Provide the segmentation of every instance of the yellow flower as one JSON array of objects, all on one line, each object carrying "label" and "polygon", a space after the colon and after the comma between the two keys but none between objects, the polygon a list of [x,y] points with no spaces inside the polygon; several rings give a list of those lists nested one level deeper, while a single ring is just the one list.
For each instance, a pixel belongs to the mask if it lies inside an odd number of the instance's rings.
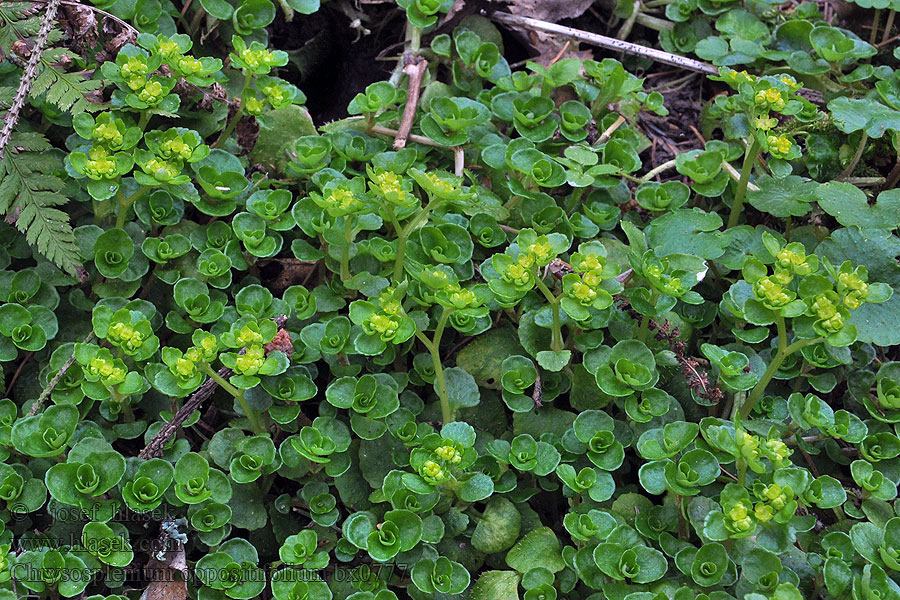
[{"label": "yellow flower", "polygon": [[762,522],[767,522],[773,518],[775,512],[772,507],[761,502],[756,505],[754,513],[757,519]]}]

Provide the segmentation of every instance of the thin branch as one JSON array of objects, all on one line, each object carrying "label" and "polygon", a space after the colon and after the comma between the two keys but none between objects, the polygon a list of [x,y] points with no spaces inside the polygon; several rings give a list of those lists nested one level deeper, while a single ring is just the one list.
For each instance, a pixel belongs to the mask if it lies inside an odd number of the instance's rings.
[{"label": "thin branch", "polygon": [[619,115],[617,119],[604,131],[602,133],[596,141],[596,145],[602,144],[609,140],[611,136],[626,120],[625,116]]},{"label": "thin branch", "polygon": [[[181,426],[214,392],[218,385],[214,379],[210,378],[201,385],[184,403],[178,410],[171,420],[166,423],[138,454],[138,458],[147,459],[162,456],[164,446]],[[224,380],[234,373],[230,369],[223,367],[217,371],[217,375]],[[281,328],[288,318],[285,314],[273,319],[278,328]]]},{"label": "thin branch", "polygon": [[[718,68],[711,64],[687,58],[652,48],[597,34],[540,20],[522,16],[496,12],[486,16],[496,21],[510,25],[537,31],[559,35],[611,50],[642,57],[661,63],[711,75],[719,75]],[[812,102],[819,104],[825,104],[822,95],[819,91],[802,88],[799,93]]]},{"label": "thin branch", "polygon": [[402,117],[393,146],[396,151],[406,147],[406,142],[412,128],[419,99],[421,86],[428,64],[424,58],[408,54],[408,61],[403,71],[408,77],[408,83],[407,100]]},{"label": "thin branch", "polygon": [[[75,361],[75,352],[73,348],[72,355],[68,358],[41,393],[37,400],[33,403],[30,412],[30,416],[35,416],[58,383],[63,378],[67,371]],[[82,343],[90,343],[95,337],[94,333],[90,332],[82,341]]]},{"label": "thin branch", "polygon": [[[426,137],[414,134],[408,134],[408,140],[417,143],[434,147],[443,148],[451,148],[436,142]],[[366,131],[392,137],[396,137],[398,132],[397,130],[378,125],[374,125]]]},{"label": "thin branch", "polygon": [[456,146],[452,148],[454,153],[454,172],[456,176],[462,176],[464,168],[464,149],[460,146]]},{"label": "thin branch", "polygon": [[18,122],[19,114],[23,107],[37,75],[37,71],[51,30],[54,24],[55,16],[61,0],[48,0],[46,11],[42,18],[41,26],[37,34],[32,52],[25,67],[14,98],[4,118],[4,124],[0,133],[0,159],[5,149]]}]

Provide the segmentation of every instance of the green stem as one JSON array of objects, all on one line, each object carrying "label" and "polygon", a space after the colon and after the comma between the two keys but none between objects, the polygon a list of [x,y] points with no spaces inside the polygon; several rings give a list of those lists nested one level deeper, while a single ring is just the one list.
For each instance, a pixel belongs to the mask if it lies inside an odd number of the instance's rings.
[{"label": "green stem", "polygon": [[231,134],[242,117],[246,103],[244,97],[253,79],[253,75],[249,70],[244,72],[245,77],[240,96],[240,101],[237,109],[233,117],[211,147],[218,148]]},{"label": "green stem", "polygon": [[536,284],[538,288],[549,302],[551,307],[552,321],[552,332],[551,349],[557,352],[563,350],[565,346],[562,336],[560,312],[559,303],[559,299],[547,285],[540,279],[536,279]]},{"label": "green stem", "polygon": [[742,209],[743,203],[753,166],[759,153],[760,145],[754,134],[753,140],[745,155],[740,177],[732,205],[731,211],[727,225],[729,229],[737,225]]},{"label": "green stem", "polygon": [[876,8],[874,13],[870,35],[869,43],[874,45],[877,38],[877,34],[880,22],[881,14],[883,9]]},{"label": "green stem", "polygon": [[859,144],[851,159],[851,161],[838,177],[839,180],[844,179],[852,175],[859,163],[867,141],[868,136],[866,131],[862,131]]},{"label": "green stem", "polygon": [[825,338],[819,338],[798,340],[787,346],[786,339],[786,329],[783,317],[777,315],[776,320],[779,335],[778,342],[778,349],[765,371],[746,399],[740,406],[736,405],[736,414],[742,419],[747,419],[756,403],[762,396],[768,384],[787,357],[804,347],[822,342]]},{"label": "green stem", "polygon": [[[646,342],[649,334],[649,329],[650,319],[649,315],[645,314],[642,316],[637,336],[637,341]],[[651,289],[650,304],[655,308],[660,293],[654,288]]]},{"label": "green stem", "polygon": [[257,435],[261,435],[265,433],[266,429],[261,422],[259,414],[251,408],[244,397],[243,391],[230,384],[227,380],[219,376],[217,372],[211,368],[208,364],[204,364],[204,368],[207,374],[221,387],[236,398],[241,408],[247,417],[253,430]]},{"label": "green stem", "polygon": [[451,423],[454,419],[453,411],[450,404],[447,388],[440,355],[440,342],[448,320],[453,311],[452,308],[444,307],[435,329],[433,339],[429,340],[426,336],[417,330],[416,335],[423,343],[427,348],[432,359],[438,395],[440,401],[443,423]]},{"label": "green stem", "polygon": [[[419,211],[414,216],[401,231],[398,237],[397,255],[395,260],[393,277],[394,283],[399,283],[403,275],[404,270],[403,265],[405,254],[406,243],[412,232],[427,220],[428,214],[441,202],[437,199],[430,199],[426,206]],[[399,229],[399,225],[395,220],[394,227]]]},{"label": "green stem", "polygon": [[141,111],[141,115],[139,121],[138,126],[141,131],[144,131],[152,115],[149,111]]},{"label": "green stem", "polygon": [[342,250],[342,254],[340,264],[340,276],[342,282],[346,282],[350,277],[349,263],[350,257],[350,252],[353,239],[353,233],[351,219],[350,215],[345,215],[345,230],[344,235],[346,243]]},{"label": "green stem", "polygon": [[145,187],[141,187],[126,199],[120,190],[117,196],[118,200],[118,210],[116,218],[116,229],[123,229],[126,221],[127,212],[133,205],[136,201],[148,192],[150,188]]}]

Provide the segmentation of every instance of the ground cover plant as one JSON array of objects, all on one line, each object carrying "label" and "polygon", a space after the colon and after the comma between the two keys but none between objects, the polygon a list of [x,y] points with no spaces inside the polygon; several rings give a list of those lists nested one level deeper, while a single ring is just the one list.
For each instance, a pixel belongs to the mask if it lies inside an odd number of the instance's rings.
[{"label": "ground cover plant", "polygon": [[[667,70],[627,56],[531,35],[533,49],[489,19],[502,6],[433,0],[361,3],[309,0],[102,0],[91,5],[50,0],[0,3],[0,212],[0,369],[0,600],[35,598],[250,600],[403,599],[775,600],[900,598],[900,359],[900,237],[900,115],[893,5],[835,4],[666,0],[562,8],[555,18],[625,39],[634,32],[666,51],[714,61],[714,76]],[[362,66],[347,89],[333,82],[336,58],[318,32],[339,29],[338,45],[360,49]],[[683,94],[702,96],[691,110]]]}]

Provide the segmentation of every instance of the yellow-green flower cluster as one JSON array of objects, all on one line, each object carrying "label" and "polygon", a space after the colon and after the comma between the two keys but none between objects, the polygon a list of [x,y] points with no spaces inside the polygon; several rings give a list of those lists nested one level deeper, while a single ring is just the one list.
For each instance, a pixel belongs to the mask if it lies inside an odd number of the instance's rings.
[{"label": "yellow-green flower cluster", "polygon": [[802,276],[807,275],[815,271],[818,267],[818,263],[814,256],[810,257],[806,255],[805,251],[801,245],[792,243],[781,249],[776,255],[775,272],[778,282],[784,285],[788,284],[794,275]]},{"label": "yellow-green flower cluster", "polygon": [[121,321],[113,324],[108,330],[107,337],[111,343],[122,348],[127,353],[134,353],[140,348],[146,339],[144,335],[130,324]]},{"label": "yellow-green flower cluster", "polygon": [[787,103],[787,94],[783,91],[775,87],[768,87],[770,88],[758,90],[754,96],[754,104],[759,110],[766,111],[771,110],[780,111],[784,109]]},{"label": "yellow-green flower cluster", "polygon": [[757,520],[764,523],[776,518],[780,522],[787,520],[794,514],[797,504],[793,502],[794,494],[789,486],[783,487],[774,483],[770,485],[760,484],[754,487],[754,492],[759,500],[754,507],[754,515]]},{"label": "yellow-green flower cluster", "polygon": [[436,462],[431,460],[427,460],[420,470],[420,474],[426,482],[433,484],[438,484],[444,482],[448,477],[448,473]]},{"label": "yellow-green flower cluster", "polygon": [[417,202],[416,198],[411,193],[407,188],[402,177],[391,171],[369,172],[370,181],[369,186],[372,191],[389,203],[401,207],[407,207]]},{"label": "yellow-green flower cluster", "polygon": [[85,375],[91,380],[95,381],[99,380],[105,385],[109,387],[117,385],[125,381],[127,374],[127,369],[121,361],[117,361],[101,355],[92,358],[85,369]]},{"label": "yellow-green flower cluster", "polygon": [[760,300],[768,307],[773,309],[782,308],[791,302],[794,298],[793,293],[783,287],[777,280],[777,276],[774,275],[761,278],[753,284],[753,290],[756,297]]},{"label": "yellow-green flower cluster", "polygon": [[725,512],[725,528],[734,533],[745,533],[751,530],[754,526],[754,520],[750,512],[750,508],[745,502],[741,501],[736,503]]},{"label": "yellow-green flower cluster", "polygon": [[862,305],[869,294],[869,286],[866,280],[865,268],[858,267],[852,272],[844,271],[840,272],[837,279],[837,292],[842,298],[843,304],[849,309],[855,309]]},{"label": "yellow-green flower cluster", "polygon": [[167,161],[157,157],[153,157],[141,166],[144,171],[155,179],[162,182],[168,181],[176,177],[181,174],[181,165],[175,162]]},{"label": "yellow-green flower cluster", "polygon": [[786,158],[790,156],[794,148],[794,143],[790,136],[784,135],[777,136],[769,135],[766,139],[768,150],[771,155],[776,158]]},{"label": "yellow-green flower cluster", "polygon": [[148,64],[143,56],[133,56],[128,58],[120,68],[120,75],[125,80],[126,84],[131,90],[135,91],[142,88],[146,83],[150,70]]},{"label": "yellow-green flower cluster", "polygon": [[124,141],[124,136],[117,126],[115,122],[108,121],[106,122],[98,122],[93,130],[93,139],[104,146],[111,147],[121,147]]},{"label": "yellow-green flower cluster", "polygon": [[265,352],[262,344],[253,344],[246,347],[244,354],[240,354],[236,357],[234,371],[239,374],[248,375],[255,375],[262,367],[265,361]]},{"label": "yellow-green flower cluster", "polygon": [[154,105],[160,102],[167,93],[167,92],[160,82],[156,80],[151,80],[146,82],[142,89],[137,94],[138,99],[149,105]]},{"label": "yellow-green flower cluster", "polygon": [[500,273],[503,279],[517,287],[522,288],[530,288],[534,285],[535,277],[534,271],[535,261],[535,257],[531,254],[526,252],[520,254],[516,260],[508,264],[503,272]]},{"label": "yellow-green flower cluster", "polygon": [[460,463],[462,459],[462,455],[457,449],[450,445],[445,445],[437,448],[434,453],[443,460],[451,464],[456,465]]},{"label": "yellow-green flower cluster", "polygon": [[844,317],[839,309],[839,296],[834,292],[827,292],[817,296],[809,306],[809,312],[818,319],[817,324],[828,333],[835,333],[841,330],[844,326]]},{"label": "yellow-green flower cluster", "polygon": [[312,197],[315,203],[326,210],[329,215],[333,217],[343,216],[357,212],[364,207],[364,203],[355,192],[347,187],[339,185],[332,189],[324,196],[313,195]]},{"label": "yellow-green flower cluster", "polygon": [[112,179],[118,177],[117,165],[112,155],[102,146],[94,146],[89,151],[84,174],[93,180]]},{"label": "yellow-green flower cluster", "polygon": [[181,136],[173,136],[160,144],[160,155],[166,158],[179,158],[185,160],[190,159],[195,149],[185,142]]},{"label": "yellow-green flower cluster", "polygon": [[729,70],[723,75],[722,79],[735,87],[743,83],[752,83],[758,80],[756,77],[750,74],[745,70],[738,71],[734,70]]}]

